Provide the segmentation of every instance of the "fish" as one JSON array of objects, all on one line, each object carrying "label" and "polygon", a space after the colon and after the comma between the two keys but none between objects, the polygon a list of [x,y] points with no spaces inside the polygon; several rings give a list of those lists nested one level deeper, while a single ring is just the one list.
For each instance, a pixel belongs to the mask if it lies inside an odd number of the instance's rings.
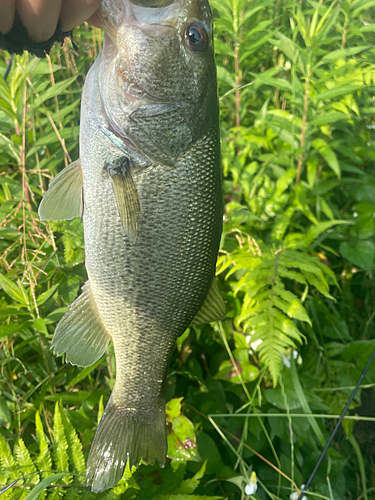
[{"label": "fish", "polygon": [[167,371],[176,340],[189,326],[224,319],[225,305],[215,278],[215,270],[222,229],[223,205],[218,102],[212,15],[208,0],[103,0],[99,12],[105,32],[103,49],[87,74],[82,94],[80,132],[80,158],[64,169],[52,180],[39,208],[40,220],[61,220],[82,217],[84,229],[85,261],[88,278],[78,297],[56,327],[51,346],[57,356],[65,354],[66,361],[79,366],[91,366],[105,353],[109,342],[113,341],[116,363],[116,382],[95,434],[87,462],[86,479],[93,492],[99,492],[112,487],[121,479],[126,465],[138,467],[139,463],[165,465],[167,452],[165,397]]}]

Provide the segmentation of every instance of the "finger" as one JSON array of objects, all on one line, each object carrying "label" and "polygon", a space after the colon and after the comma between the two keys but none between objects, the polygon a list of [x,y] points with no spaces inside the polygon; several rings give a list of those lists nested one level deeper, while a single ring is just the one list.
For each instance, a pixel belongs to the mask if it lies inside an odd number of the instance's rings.
[{"label": "finger", "polygon": [[80,24],[90,18],[96,11],[100,7],[101,0],[63,0],[61,13],[60,17],[61,25],[63,31],[69,31],[79,24]]},{"label": "finger", "polygon": [[87,21],[88,23],[98,28],[102,28],[102,19],[98,13],[99,12],[95,12]]},{"label": "finger", "polygon": [[31,38],[37,42],[42,42],[48,40],[54,33],[56,29],[61,7],[62,0],[16,0],[16,8],[22,23]]},{"label": "finger", "polygon": [[13,26],[15,17],[15,0],[0,0],[0,10],[1,14],[0,19],[0,32],[4,35],[10,31]]}]

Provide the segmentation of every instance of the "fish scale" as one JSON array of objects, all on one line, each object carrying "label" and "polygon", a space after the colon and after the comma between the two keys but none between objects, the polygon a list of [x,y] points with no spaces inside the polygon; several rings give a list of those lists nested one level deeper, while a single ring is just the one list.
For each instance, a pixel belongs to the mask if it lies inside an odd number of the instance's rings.
[{"label": "fish scale", "polygon": [[86,478],[93,491],[98,492],[113,486],[121,479],[125,465],[151,464],[156,460],[164,467],[167,450],[165,404],[166,374],[176,340],[190,325],[222,319],[226,309],[215,282],[215,263],[221,235],[223,210],[220,161],[219,116],[213,46],[212,19],[207,0],[147,0],[147,5],[159,5],[153,9],[142,7],[146,0],[138,0],[135,5],[129,0],[104,0],[100,9],[106,33],[103,49],[87,76],[82,97],[80,135],[80,159],[65,169],[52,181],[39,209],[41,219],[61,220],[83,215],[86,263],[88,279],[79,296],[57,326],[52,343],[56,355],[65,353],[67,362],[88,367],[104,354],[109,341],[113,340],[116,362],[116,382],[94,438],[87,463]]},{"label": "fish scale", "polygon": [[[134,177],[140,198],[142,217],[142,225],[136,244],[131,245],[124,233],[109,180],[103,177],[101,165],[97,166],[98,180],[91,176],[86,185],[85,171],[93,172],[92,164],[82,161],[85,191],[91,192],[90,182],[97,186],[102,182],[104,186],[98,190],[106,196],[85,198],[85,211],[84,220],[86,251],[86,263],[93,291],[104,325],[116,344],[116,336],[122,337],[124,331],[132,331],[132,338],[137,334],[143,343],[149,340],[152,344],[171,330],[172,340],[169,344],[173,346],[176,335],[182,334],[201,306],[214,275],[215,257],[212,250],[217,248],[220,232],[221,206],[215,201],[220,193],[220,184],[214,176],[215,157],[211,155],[208,162],[202,164],[200,169],[188,168],[194,158],[187,158],[173,170],[160,166],[144,170]],[[144,308],[158,327],[154,332],[146,323],[139,331],[139,325],[132,320],[133,314],[136,318]],[[204,148],[211,149],[210,143],[204,138],[201,147],[198,143],[196,150],[201,161]],[[114,229],[105,222],[116,217],[117,221]],[[129,309],[132,314],[118,314],[116,309]],[[117,382],[122,371],[118,366]],[[131,246],[131,252],[126,251]]]}]

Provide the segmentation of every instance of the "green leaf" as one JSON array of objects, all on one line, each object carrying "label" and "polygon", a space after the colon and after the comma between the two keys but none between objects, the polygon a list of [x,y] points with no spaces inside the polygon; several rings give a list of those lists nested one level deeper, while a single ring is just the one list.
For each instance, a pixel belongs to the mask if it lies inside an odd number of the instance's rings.
[{"label": "green leaf", "polygon": [[4,478],[3,480],[4,482],[9,480],[11,481],[15,480],[19,478],[19,471],[15,460],[12,454],[9,446],[2,435],[0,433],[0,462],[1,466],[0,475]]},{"label": "green leaf", "polygon": [[370,240],[352,240],[348,243],[343,241],[340,245],[340,252],[343,257],[353,264],[360,267],[366,271],[371,273],[374,262],[375,254],[375,248],[374,243]]},{"label": "green leaf", "polygon": [[72,403],[81,403],[92,395],[93,394],[89,391],[82,391],[84,390],[77,392],[64,392],[56,394],[49,395],[44,398],[48,401],[55,401],[55,402],[60,400]]},{"label": "green leaf", "polygon": [[[254,381],[259,375],[259,371],[257,367],[253,365],[248,361],[239,360],[235,358],[237,369],[229,359],[221,363],[217,372],[214,378],[219,379],[226,380],[234,384],[242,384],[242,382],[246,383]],[[240,374],[241,378],[239,377],[238,373]]]},{"label": "green leaf", "polygon": [[350,84],[345,85],[341,85],[320,93],[312,97],[312,101],[321,101],[327,99],[331,99],[339,97],[350,94],[355,91],[363,88],[363,84],[356,84],[358,85]]},{"label": "green leaf", "polygon": [[336,155],[327,142],[319,138],[312,141],[313,146],[323,157],[326,161],[330,167],[339,178],[341,177],[341,172],[339,164]]},{"label": "green leaf", "polygon": [[8,278],[2,274],[0,272],[0,285],[1,287],[7,295],[18,303],[25,304],[25,306],[28,302],[29,301],[25,300],[25,296],[21,289],[16,285]]},{"label": "green leaf", "polygon": [[34,321],[34,326],[36,330],[43,333],[47,335],[48,333],[48,332],[45,321],[41,318],[36,318]]},{"label": "green leaf", "polygon": [[[53,428],[54,441],[53,448],[55,464],[58,470],[62,470],[69,471],[69,462],[67,450],[68,450],[68,445],[64,427],[60,410],[60,404],[57,402],[55,405],[54,423]],[[73,481],[69,473],[64,475],[64,483],[69,484]]]},{"label": "green leaf", "polygon": [[183,494],[186,494],[191,495],[196,490],[199,485],[200,481],[203,477],[206,471],[207,459],[203,464],[199,471],[191,478],[182,481],[178,489],[178,490],[174,493],[179,495]]},{"label": "green leaf", "polygon": [[54,285],[49,289],[41,294],[37,297],[37,305],[39,306],[45,303],[54,293],[58,287],[59,285],[57,284],[55,285]]},{"label": "green leaf", "polygon": [[179,494],[172,494],[168,495],[157,495],[159,496],[153,498],[153,500],[225,500],[224,497],[213,496],[201,495]]},{"label": "green leaf", "polygon": [[200,461],[193,424],[188,418],[183,415],[179,415],[172,420],[172,426],[167,435],[168,447],[168,457],[177,460],[185,460]]},{"label": "green leaf", "polygon": [[103,414],[104,412],[104,399],[102,394],[99,401],[98,413],[97,416],[97,424],[98,426],[100,422]]},{"label": "green leaf", "polygon": [[352,47],[345,49],[340,49],[328,52],[326,55],[324,55],[319,64],[321,64],[328,61],[334,61],[338,59],[347,57],[352,56],[364,51],[368,50],[371,46],[358,46],[356,47]]},{"label": "green leaf", "polygon": [[[39,474],[36,473],[36,469],[34,464],[31,459],[30,454],[28,450],[25,445],[24,441],[20,437],[15,448],[14,455],[19,466],[19,470],[21,471],[23,475],[27,477],[26,483],[39,483]],[[35,474],[31,473],[35,472]]]},{"label": "green leaf", "polygon": [[328,113],[325,113],[321,115],[318,116],[308,123],[311,125],[320,127],[326,125],[342,121],[346,121],[348,116],[341,112],[332,112]]},{"label": "green leaf", "polygon": [[373,204],[375,201],[375,184],[372,182],[368,182],[353,190],[352,193],[353,198],[357,201],[361,202],[366,201]]},{"label": "green leaf", "polygon": [[11,324],[1,325],[0,323],[0,338],[12,335],[15,333],[20,331],[25,324],[26,323],[21,324],[15,323],[9,323]]},{"label": "green leaf", "polygon": [[77,74],[72,77],[57,83],[51,86],[34,101],[34,108],[40,107],[42,103],[51,98],[62,94],[77,78],[79,74]]},{"label": "green leaf", "polygon": [[[7,405],[6,399],[4,397],[0,398],[0,424],[6,424],[7,427],[13,420],[11,414],[11,413]],[[1,484],[1,479],[0,482]]]},{"label": "green leaf", "polygon": [[36,433],[37,440],[39,444],[39,453],[36,459],[36,461],[39,471],[41,471],[42,477],[46,478],[51,476],[52,462],[50,453],[48,445],[44,432],[42,423],[39,412],[38,410],[35,417]]},{"label": "green leaf", "polygon": [[279,409],[286,410],[289,408],[289,410],[295,410],[301,407],[301,403],[295,393],[291,388],[287,388],[286,394],[287,400],[285,402],[285,398],[280,388],[276,388],[272,389],[268,389],[265,393],[265,397],[268,402]]},{"label": "green leaf", "polygon": [[345,224],[351,224],[351,221],[341,220],[328,220],[330,221],[325,221],[314,225],[309,228],[307,233],[300,241],[300,243],[297,243],[295,247],[296,248],[302,244],[307,246],[317,239],[319,235],[323,233],[332,227],[336,225]]},{"label": "green leaf", "polygon": [[312,325],[311,321],[305,309],[297,298],[293,300],[290,304],[279,298],[275,296],[274,299],[274,304],[291,318],[306,322],[311,325]]},{"label": "green leaf", "polygon": [[[364,10],[370,9],[370,8],[375,6],[375,0],[368,0],[366,1],[360,2],[359,6],[353,10],[352,15],[354,16],[358,16],[358,14]],[[356,1],[353,7],[355,6],[357,2]]]},{"label": "green leaf", "polygon": [[284,53],[292,62],[296,62],[299,69],[304,74],[306,70],[305,66],[304,59],[305,51],[298,45],[293,41],[282,33],[280,31],[275,34],[279,37],[280,41],[278,45],[279,47]]},{"label": "green leaf", "polygon": [[247,349],[248,347],[248,346],[245,335],[241,333],[233,332],[234,339],[235,345],[237,349]]},{"label": "green leaf", "polygon": [[39,484],[25,497],[24,496],[24,500],[36,500],[46,488],[54,482],[56,482],[63,478],[65,475],[65,473],[58,473],[46,478]]},{"label": "green leaf", "polygon": [[293,90],[292,86],[290,82],[281,78],[271,78],[273,77],[266,75],[268,74],[256,74],[252,73],[252,75],[256,78],[258,85],[261,84],[269,85],[276,88],[283,90],[291,91]]},{"label": "green leaf", "polygon": [[102,363],[102,359],[100,358],[99,360],[92,365],[88,367],[82,369],[79,374],[68,383],[66,387],[69,389],[74,386],[76,385],[83,380],[95,369]]},{"label": "green leaf", "polygon": [[[295,362],[293,356],[291,358],[291,372],[293,384],[295,391],[295,393],[300,402],[304,412],[307,416],[312,414],[310,407],[307,400],[299,378]],[[319,441],[320,445],[323,447],[326,443],[324,436],[315,418],[311,416],[312,417],[308,417],[308,420]]]},{"label": "green leaf", "polygon": [[85,477],[85,471],[86,467],[85,460],[82,449],[82,445],[77,435],[76,431],[72,425],[62,406],[60,401],[60,413],[68,446],[68,450],[70,462],[73,466],[74,470],[81,476]]},{"label": "green leaf", "polygon": [[171,421],[172,422],[174,418],[178,417],[181,413],[181,402],[183,399],[182,397],[180,398],[175,398],[169,401],[166,405],[166,415],[167,421]]}]

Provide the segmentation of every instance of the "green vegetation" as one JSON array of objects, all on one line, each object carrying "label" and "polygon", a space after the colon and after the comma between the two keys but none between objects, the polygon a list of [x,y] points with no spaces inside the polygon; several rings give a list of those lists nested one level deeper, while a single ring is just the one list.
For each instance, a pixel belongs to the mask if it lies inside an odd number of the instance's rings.
[{"label": "green vegetation", "polygon": [[[171,463],[164,469],[142,465],[132,474],[129,470],[116,488],[95,496],[84,485],[85,460],[100,416],[115,379],[113,348],[93,366],[83,369],[66,364],[48,350],[54,328],[85,281],[83,233],[81,221],[40,223],[36,209],[51,178],[78,156],[79,102],[85,75],[101,47],[101,31],[86,26],[76,31],[77,54],[69,44],[53,49],[51,57],[40,61],[28,55],[16,58],[7,81],[0,79],[0,490],[3,499],[86,498],[176,500],[214,498],[290,499],[308,478],[330,433],[375,345],[374,223],[375,219],[375,113],[374,2],[370,0],[289,1],[211,0],[216,20],[216,45],[220,99],[225,202],[225,223],[218,263],[218,281],[229,310],[225,322],[190,328],[178,341],[168,376],[168,440]],[[339,432],[313,482],[307,498],[375,500],[375,411],[374,394],[375,366],[372,366]],[[1,54],[0,75],[4,74],[9,55]]]}]

